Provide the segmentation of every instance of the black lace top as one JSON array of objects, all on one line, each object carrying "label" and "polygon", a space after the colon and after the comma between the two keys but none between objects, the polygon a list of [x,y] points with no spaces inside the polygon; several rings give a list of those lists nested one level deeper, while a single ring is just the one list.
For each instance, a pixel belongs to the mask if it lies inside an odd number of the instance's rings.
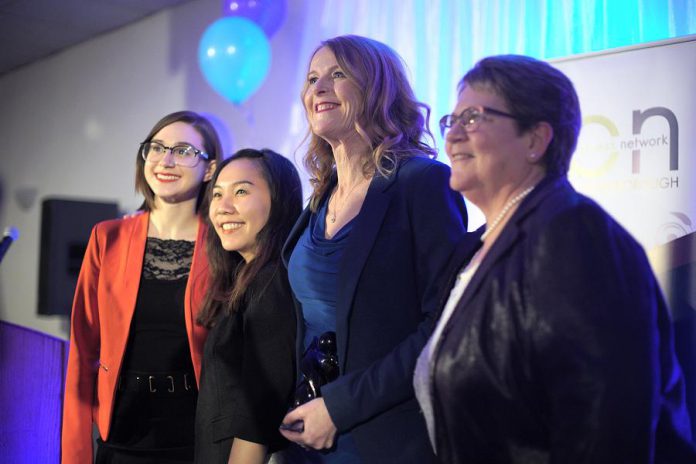
[{"label": "black lace top", "polygon": [[178,280],[187,277],[191,266],[195,242],[183,240],[164,240],[151,237],[147,239],[142,277],[146,279],[163,280]]},{"label": "black lace top", "polygon": [[[193,377],[193,368],[185,323],[185,292],[193,255],[194,242],[148,238],[136,304],[120,375],[164,375],[188,373]],[[110,434],[106,443],[100,440],[96,460],[97,464],[107,463],[174,462],[164,458],[171,455],[177,457],[176,462],[191,462],[193,458],[194,417],[197,395],[177,395],[170,397],[161,397],[121,391],[116,399]],[[153,458],[145,460],[142,456]]]},{"label": "black lace top", "polygon": [[184,310],[185,290],[193,256],[194,242],[181,240],[165,240],[149,237],[147,241],[142,275],[122,371],[163,372],[193,371],[185,323]]}]

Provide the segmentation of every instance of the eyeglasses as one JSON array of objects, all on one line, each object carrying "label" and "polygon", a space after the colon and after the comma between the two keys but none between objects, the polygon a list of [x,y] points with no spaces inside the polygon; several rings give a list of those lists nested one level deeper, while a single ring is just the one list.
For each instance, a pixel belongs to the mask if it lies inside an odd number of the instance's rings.
[{"label": "eyeglasses", "polygon": [[458,115],[451,114],[443,116],[439,122],[440,130],[443,137],[446,135],[448,129],[459,123],[467,133],[476,131],[484,117],[487,114],[500,116],[509,118],[519,120],[520,118],[511,114],[483,106],[468,107]]},{"label": "eyeglasses", "polygon": [[209,155],[199,150],[188,144],[181,144],[170,147],[165,146],[158,142],[144,142],[140,144],[141,157],[147,162],[156,163],[160,162],[166,155],[168,150],[172,154],[176,165],[186,167],[194,167],[198,164],[200,159],[209,160]]}]

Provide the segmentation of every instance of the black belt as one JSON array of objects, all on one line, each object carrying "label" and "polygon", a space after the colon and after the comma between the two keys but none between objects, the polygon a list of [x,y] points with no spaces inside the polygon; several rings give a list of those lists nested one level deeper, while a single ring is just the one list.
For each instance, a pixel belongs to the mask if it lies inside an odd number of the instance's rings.
[{"label": "black belt", "polygon": [[188,394],[197,392],[195,377],[193,373],[176,372],[170,373],[150,373],[142,372],[128,371],[122,373],[119,378],[118,391],[124,391],[139,392],[162,395]]}]

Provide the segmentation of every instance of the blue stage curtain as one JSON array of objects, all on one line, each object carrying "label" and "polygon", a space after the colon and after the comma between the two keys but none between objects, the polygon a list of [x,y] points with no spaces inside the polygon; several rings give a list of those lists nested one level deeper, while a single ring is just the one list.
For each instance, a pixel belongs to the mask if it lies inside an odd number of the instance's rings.
[{"label": "blue stage curtain", "polygon": [[[444,114],[450,111],[456,99],[455,91],[458,80],[478,59],[488,55],[510,53],[530,55],[542,59],[551,59],[687,35],[696,33],[696,0],[397,0],[327,0],[306,5],[308,9],[319,10],[307,15],[320,20],[298,31],[301,35],[302,56],[309,57],[321,40],[343,34],[364,35],[389,44],[403,57],[410,70],[412,82],[419,98],[431,106],[433,124]],[[299,64],[296,88],[300,89],[306,76],[306,62]],[[298,100],[295,115],[301,114],[302,109]],[[442,148],[442,142],[436,133],[437,144]]]}]

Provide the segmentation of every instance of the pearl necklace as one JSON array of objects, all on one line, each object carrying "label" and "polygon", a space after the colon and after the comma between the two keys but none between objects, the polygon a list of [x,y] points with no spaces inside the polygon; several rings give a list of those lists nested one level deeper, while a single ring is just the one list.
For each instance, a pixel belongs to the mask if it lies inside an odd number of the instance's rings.
[{"label": "pearl necklace", "polygon": [[486,228],[485,232],[481,235],[480,239],[482,242],[493,232],[513,206],[514,206],[527,196],[534,188],[536,186],[531,186],[520,193],[511,199],[506,203],[501,211],[494,220],[491,225]]},{"label": "pearl necklace", "polygon": [[[338,186],[334,192],[333,192],[329,202],[329,205],[333,200],[334,206],[333,213],[329,212],[330,216],[329,219],[332,224],[336,222],[336,216],[339,211],[338,205],[336,203],[335,196],[338,191]],[[357,183],[350,189],[348,193],[345,197],[340,209],[344,208],[348,200],[357,187],[357,186],[362,184],[368,179],[363,179]]]}]

